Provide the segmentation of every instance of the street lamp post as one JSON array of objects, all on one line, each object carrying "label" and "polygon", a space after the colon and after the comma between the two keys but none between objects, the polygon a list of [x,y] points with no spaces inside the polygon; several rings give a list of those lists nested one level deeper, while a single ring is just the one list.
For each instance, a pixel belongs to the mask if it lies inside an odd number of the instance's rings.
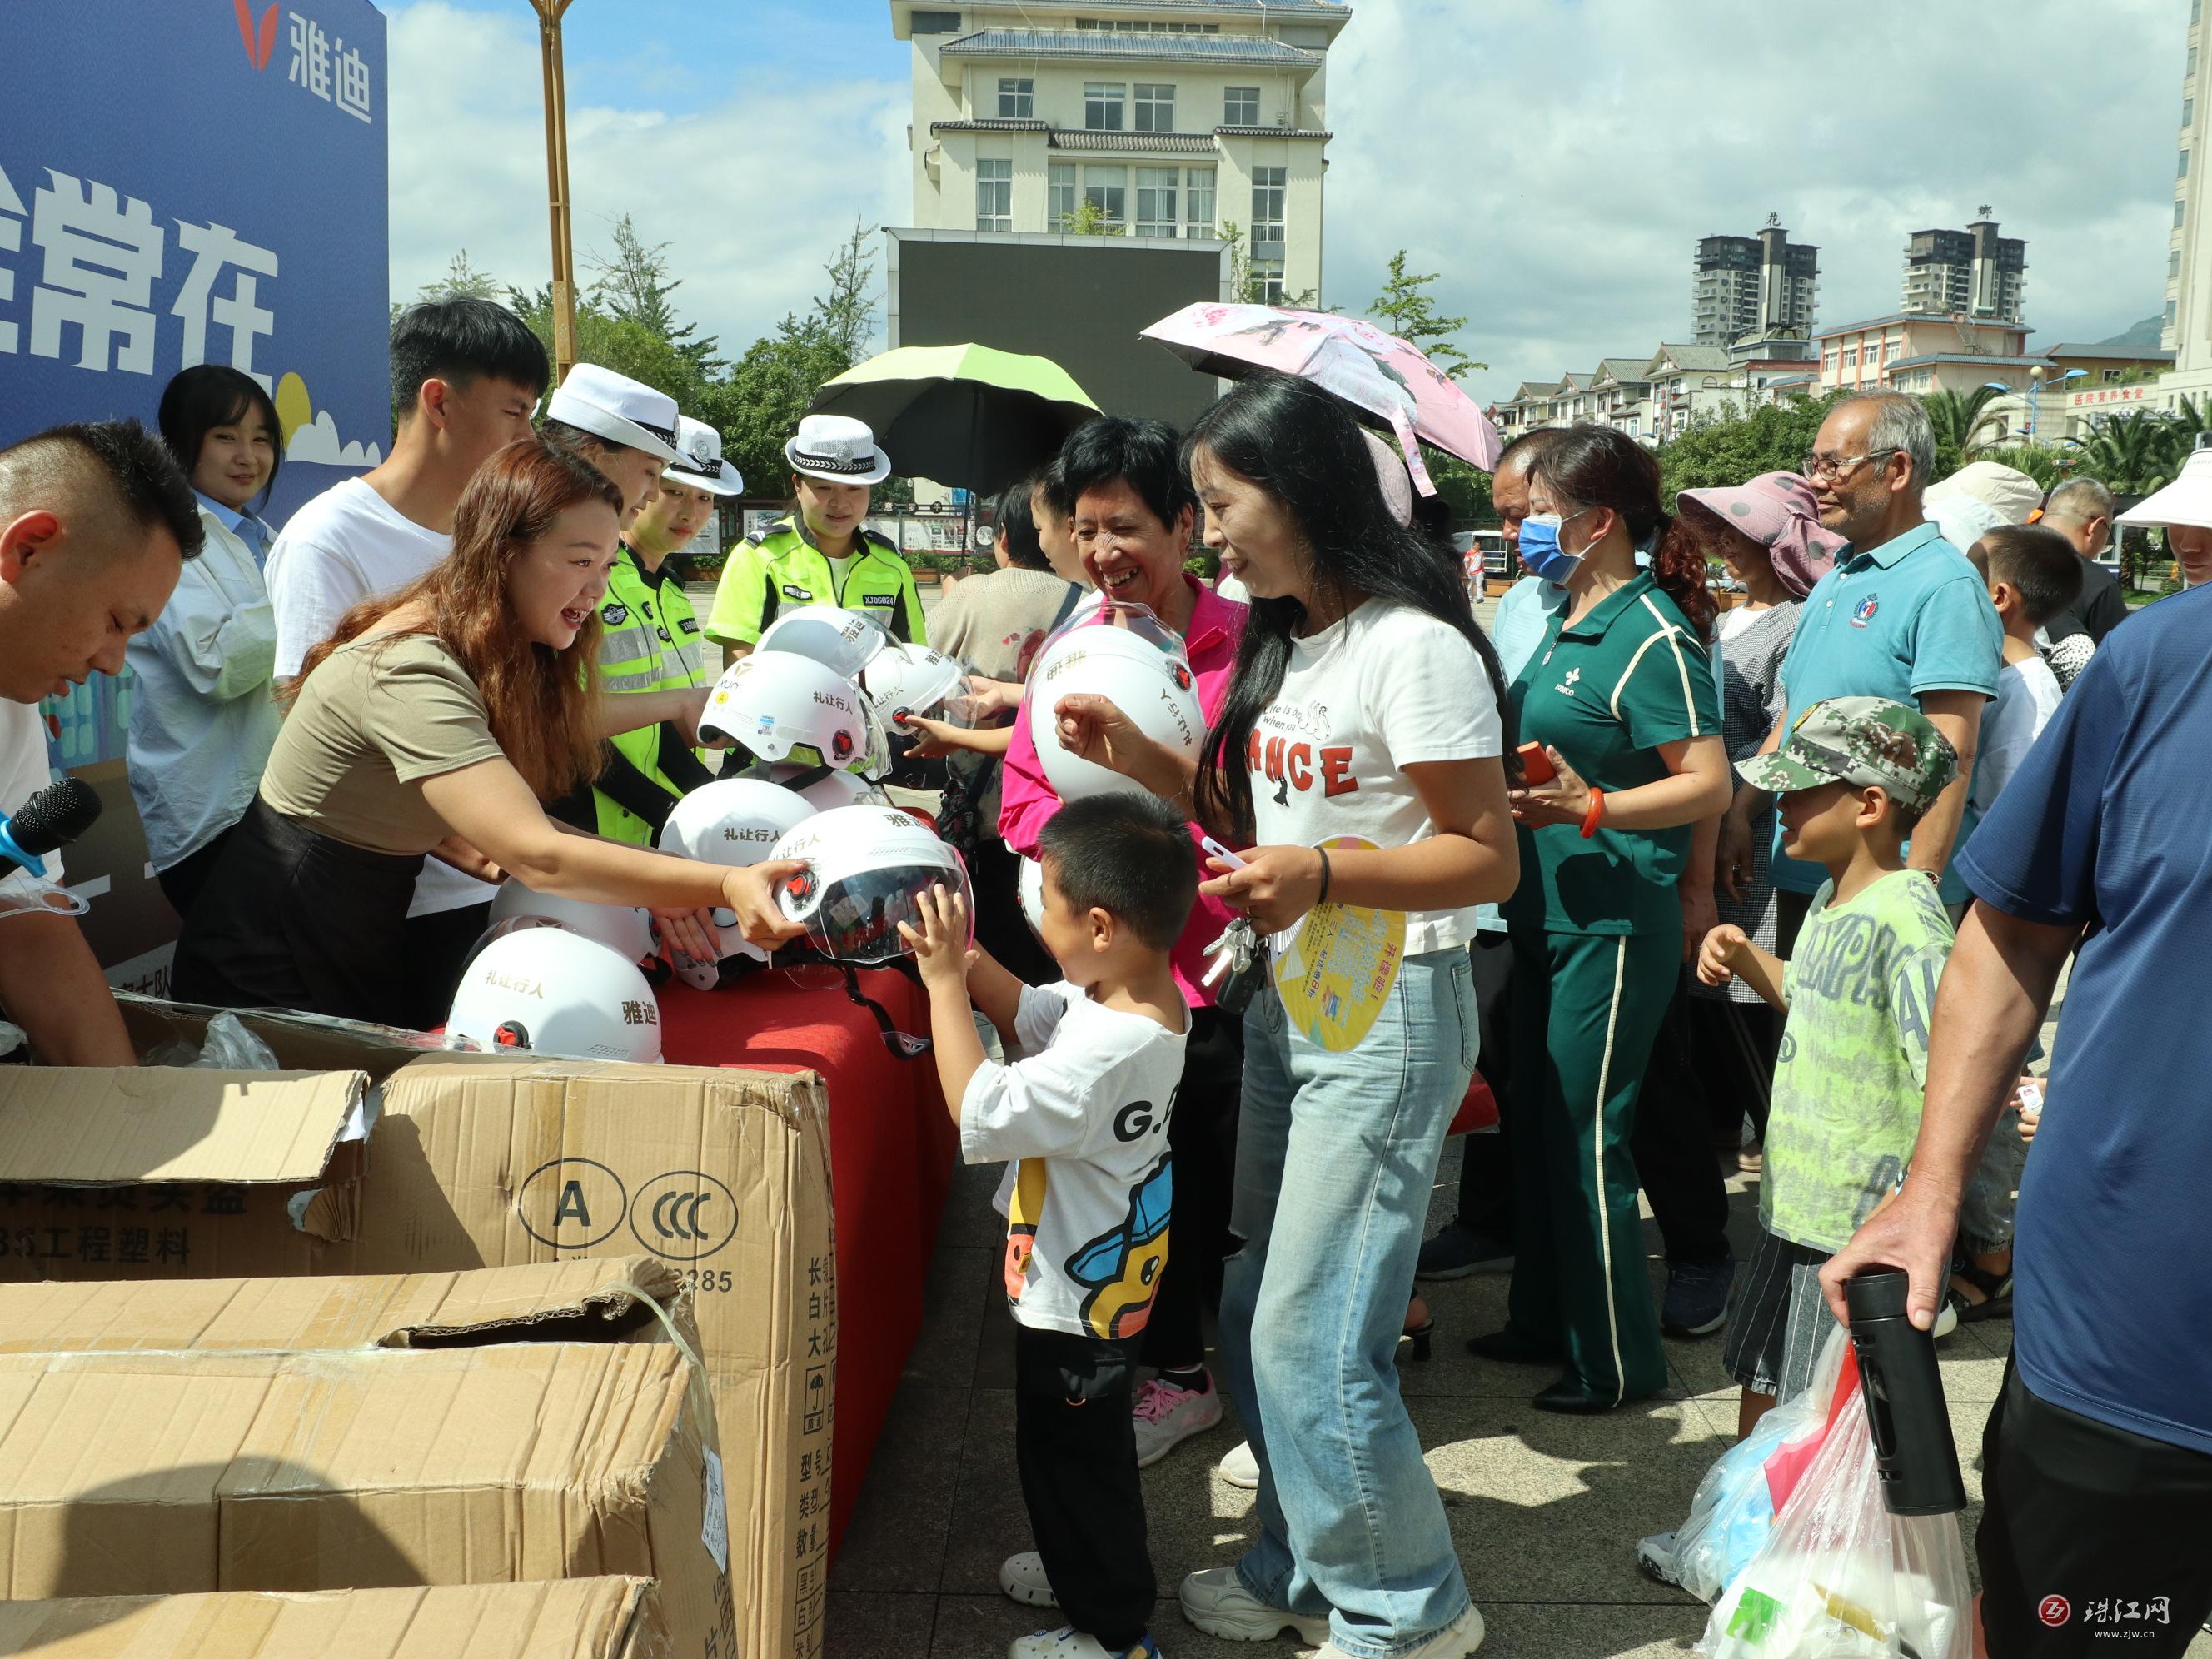
[{"label": "street lamp post", "polygon": [[556,385],[575,362],[574,286],[573,265],[571,210],[565,113],[565,82],[561,32],[562,19],[573,0],[529,0],[539,20],[547,155],[551,256],[550,306],[555,379]]}]

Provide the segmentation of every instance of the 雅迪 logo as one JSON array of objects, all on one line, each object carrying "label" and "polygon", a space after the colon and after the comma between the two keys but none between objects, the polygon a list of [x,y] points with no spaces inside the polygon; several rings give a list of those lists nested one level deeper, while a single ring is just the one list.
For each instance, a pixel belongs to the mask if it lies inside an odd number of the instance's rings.
[{"label": "\u96c5\u8fea logo", "polygon": [[238,25],[248,59],[258,71],[265,70],[271,58],[279,18],[280,6],[271,3],[264,13],[256,25],[247,0],[234,0]]}]

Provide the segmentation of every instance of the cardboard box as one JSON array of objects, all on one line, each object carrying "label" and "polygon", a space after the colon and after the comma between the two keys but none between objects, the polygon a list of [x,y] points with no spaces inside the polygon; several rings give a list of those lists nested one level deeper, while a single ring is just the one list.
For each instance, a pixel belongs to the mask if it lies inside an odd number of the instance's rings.
[{"label": "cardboard box", "polygon": [[674,1269],[649,1257],[629,1256],[465,1272],[369,1278],[112,1281],[90,1285],[46,1281],[0,1285],[0,1353],[205,1351],[270,1352],[481,1346],[512,1341],[669,1341],[678,1337],[696,1352],[698,1340],[689,1295]]},{"label": "cardboard box", "polygon": [[634,1577],[597,1577],[549,1583],[384,1589],[298,1594],[237,1592],[179,1595],[0,1602],[0,1653],[37,1651],[46,1659],[666,1659],[671,1650],[651,1583]]},{"label": "cardboard box", "polygon": [[[837,1328],[825,1091],[814,1075],[427,1054],[399,1036],[283,1014],[246,1014],[245,1022],[294,1073],[231,1073],[189,1069],[0,1071],[0,1281],[406,1274],[651,1254],[690,1288],[719,1421],[744,1652],[811,1659],[821,1653]],[[141,1048],[198,1033],[208,1011],[125,998],[125,1019]]]},{"label": "cardboard box", "polygon": [[732,1659],[737,1635],[711,1422],[691,1363],[670,1345],[550,1343],[420,1352],[20,1354],[0,1359],[0,1574],[8,1599],[503,1583],[617,1574],[655,1579],[675,1654],[682,1659]]}]

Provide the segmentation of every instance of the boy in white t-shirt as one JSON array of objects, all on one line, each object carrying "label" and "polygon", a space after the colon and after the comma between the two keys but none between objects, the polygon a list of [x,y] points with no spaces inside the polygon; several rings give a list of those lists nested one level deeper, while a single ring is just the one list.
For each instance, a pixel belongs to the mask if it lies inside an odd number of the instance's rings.
[{"label": "boy in white t-shirt", "polygon": [[[1052,987],[1028,988],[984,952],[971,950],[964,902],[941,887],[922,903],[923,931],[901,927],[929,991],[936,1064],[967,1162],[1010,1161],[999,1205],[1009,1218],[1005,1282],[1017,1327],[1017,1458],[1036,1548],[1003,1565],[1001,1585],[1018,1602],[1062,1608],[1068,1625],[1016,1640],[1011,1659],[1121,1659],[1159,1654],[1146,1628],[1157,1591],[1149,1558],[1132,1411],[1133,1355],[1168,1250],[1172,1180],[1168,1135],[1189,1018],[1169,959],[1196,896],[1197,868],[1187,827],[1172,810],[1150,795],[1119,793],[1069,802],[1041,834],[1043,942],[1065,977]],[[972,1018],[974,1003],[1025,1057],[1008,1064],[987,1060]]]},{"label": "boy in white t-shirt", "polygon": [[2002,661],[1996,697],[1981,720],[1969,799],[1976,821],[1985,816],[2059,705],[2063,689],[2035,644],[2036,629],[2069,608],[2080,595],[2083,563],[2063,535],[2042,525],[2010,525],[1991,529],[1973,544],[1967,556],[1983,575],[2003,628]]}]

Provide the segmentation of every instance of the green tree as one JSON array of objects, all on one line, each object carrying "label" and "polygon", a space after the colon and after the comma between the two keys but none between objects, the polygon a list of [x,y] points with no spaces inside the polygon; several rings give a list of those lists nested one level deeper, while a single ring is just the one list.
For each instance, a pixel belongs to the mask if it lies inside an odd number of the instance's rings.
[{"label": "green tree", "polygon": [[1921,395],[1936,439],[1936,464],[1929,482],[1946,477],[1972,459],[2003,427],[2002,415],[1988,410],[1990,403],[2008,394],[2002,390],[1985,384],[1965,392],[1946,389]]},{"label": "green tree", "polygon": [[1417,274],[1407,271],[1408,252],[1402,248],[1393,255],[1382,291],[1370,305],[1370,319],[1425,352],[1435,366],[1452,379],[1489,366],[1468,358],[1454,341],[1468,319],[1442,315],[1427,289],[1438,280],[1438,273]]},{"label": "green tree", "polygon": [[637,325],[659,337],[691,362],[702,378],[726,366],[714,356],[720,342],[713,337],[696,338],[696,325],[679,322],[669,298],[682,283],[668,277],[668,242],[647,246],[638,235],[631,215],[625,212],[616,223],[613,233],[615,249],[612,258],[596,253],[586,254],[587,263],[600,274],[589,293],[590,301],[618,321]]},{"label": "green tree", "polygon": [[[576,360],[593,363],[636,380],[672,397],[685,413],[696,413],[708,381],[696,364],[668,340],[641,323],[615,316],[586,295],[577,305],[575,318]],[[550,289],[543,288],[532,294],[511,289],[507,302],[552,354],[553,342]]]},{"label": "green tree", "polygon": [[1077,206],[1072,215],[1064,216],[1062,222],[1065,234],[1090,237],[1120,236],[1127,232],[1123,222],[1110,216],[1100,204],[1087,196]]},{"label": "green tree", "polygon": [[1660,450],[1664,499],[1670,512],[1682,489],[1735,486],[1765,471],[1796,471],[1804,456],[1814,449],[1821,422],[1842,392],[1818,398],[1794,393],[1784,403],[1760,406],[1747,416],[1732,409],[1720,417],[1699,421]]},{"label": "green tree", "polygon": [[465,247],[454,253],[445,276],[422,286],[417,297],[424,302],[458,298],[504,299],[505,287],[495,276],[471,265]]},{"label": "green tree", "polygon": [[1225,222],[1218,227],[1217,238],[1228,245],[1231,258],[1231,291],[1236,301],[1253,304],[1273,304],[1287,309],[1320,311],[1335,312],[1338,307],[1320,306],[1316,292],[1310,289],[1270,301],[1267,295],[1264,277],[1256,271],[1249,254],[1242,228]]},{"label": "green tree", "polygon": [[[781,450],[823,383],[854,365],[874,330],[873,260],[866,246],[874,228],[859,222],[823,268],[825,284],[805,313],[788,313],[772,333],[755,342],[725,376],[702,386],[695,412],[720,430],[726,455],[744,475],[750,493],[780,494],[787,473]],[[877,492],[882,500],[910,499],[910,488],[892,480]]]},{"label": "green tree", "polygon": [[2075,454],[2044,444],[2024,444],[1983,449],[1978,458],[2009,466],[2031,477],[2046,493],[2078,470],[2078,459]]},{"label": "green tree", "polygon": [[2146,410],[2109,416],[2075,446],[2079,474],[2099,478],[2117,494],[2142,495],[2162,486],[2178,469],[2172,460],[2174,428],[2167,418]]},{"label": "green tree", "polygon": [[[1447,453],[1424,443],[1423,457],[1438,494],[1450,507],[1453,521],[1457,525],[1494,524],[1498,518],[1492,498],[1491,475]],[[1383,441],[1395,447],[1395,441],[1386,435]]]}]

